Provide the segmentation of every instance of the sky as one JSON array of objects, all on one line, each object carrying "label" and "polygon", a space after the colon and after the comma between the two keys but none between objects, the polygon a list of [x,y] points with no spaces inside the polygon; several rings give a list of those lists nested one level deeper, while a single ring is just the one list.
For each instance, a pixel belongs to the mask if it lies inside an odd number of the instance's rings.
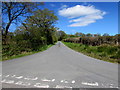
[{"label": "sky", "polygon": [[[59,19],[55,25],[56,27],[60,28],[60,30],[64,31],[68,34],[75,34],[76,32],[87,33],[97,34],[102,34],[107,33],[111,35],[114,35],[118,33],[118,3],[116,2],[46,2],[45,5],[39,7],[42,9],[47,8],[50,10],[53,10],[55,14],[58,18]],[[12,31],[13,30],[12,27],[14,26],[11,26]]]}]

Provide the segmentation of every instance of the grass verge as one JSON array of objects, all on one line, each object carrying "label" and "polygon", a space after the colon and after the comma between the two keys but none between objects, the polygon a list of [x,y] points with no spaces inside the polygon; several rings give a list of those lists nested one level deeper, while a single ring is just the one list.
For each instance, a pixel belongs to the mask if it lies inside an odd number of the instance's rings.
[{"label": "grass verge", "polygon": [[48,45],[41,47],[39,51],[35,51],[27,52],[22,52],[21,54],[10,56],[2,57],[2,59],[0,61],[10,60],[13,59],[25,56],[34,54],[40,52],[44,51],[45,50],[46,50],[52,46],[53,46],[53,44],[49,44],[51,45]]},{"label": "grass verge", "polygon": [[105,45],[95,46],[85,45],[77,43],[63,42],[65,45],[74,50],[78,52],[80,52],[88,56],[90,56],[94,58],[95,58],[109,62],[115,63],[119,63],[120,65],[120,46],[114,46],[116,45],[112,46],[111,45],[107,45],[103,44]]}]

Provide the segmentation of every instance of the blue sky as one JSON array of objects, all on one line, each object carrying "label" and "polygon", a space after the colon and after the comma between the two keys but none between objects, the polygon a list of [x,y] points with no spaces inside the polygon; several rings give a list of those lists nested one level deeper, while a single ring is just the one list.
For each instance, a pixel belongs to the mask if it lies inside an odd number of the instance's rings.
[{"label": "blue sky", "polygon": [[[118,3],[116,2],[46,2],[44,6],[40,6],[43,10],[43,8],[47,8],[54,11],[55,15],[57,15],[59,20],[58,21],[57,25],[56,23],[56,27],[57,27],[64,31],[68,34],[73,34],[77,32],[87,33],[91,33],[93,34],[97,33],[101,34],[108,33],[111,35],[114,35],[118,33]],[[12,27],[11,28],[12,30]]]},{"label": "blue sky", "polygon": [[[59,19],[58,24],[55,25],[61,29],[59,30],[62,30],[66,32],[68,34],[73,34],[77,32],[88,33],[98,33],[102,34],[105,33],[109,33],[111,35],[117,34],[118,32],[118,3],[116,2],[112,3],[114,2],[92,2],[94,3],[86,2],[87,3],[83,2],[79,3],[81,2],[48,2],[42,7],[47,8],[51,9],[49,10],[54,10],[55,14],[57,15]],[[84,25],[71,27],[68,25],[72,24],[68,21],[73,20],[74,20],[74,18],[70,19],[68,18],[70,17],[64,17],[65,13],[64,15],[60,15],[59,11],[64,9],[68,9],[72,12],[73,12],[76,10],[74,10],[77,5],[87,7],[86,9],[84,7],[83,9],[85,9],[86,10],[88,8],[92,6],[93,6],[95,10],[97,10],[95,9],[102,11],[100,12],[105,12],[105,15],[102,16],[102,19],[100,19],[94,20],[96,21],[85,26]],[[81,18],[87,16],[87,14],[82,15],[84,16],[80,15],[80,17],[75,17],[75,19],[77,18]],[[75,12],[77,14],[82,12],[83,11],[79,12],[79,9],[81,9],[81,8],[78,8],[78,12],[77,13]],[[72,10],[72,8],[74,8],[73,11]]]}]

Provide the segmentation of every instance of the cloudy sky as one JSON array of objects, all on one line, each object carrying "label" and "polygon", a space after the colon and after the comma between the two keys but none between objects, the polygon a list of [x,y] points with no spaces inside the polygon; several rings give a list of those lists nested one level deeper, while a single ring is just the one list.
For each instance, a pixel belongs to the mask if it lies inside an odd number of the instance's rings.
[{"label": "cloudy sky", "polygon": [[114,35],[118,33],[118,3],[116,2],[92,2],[94,3],[86,2],[46,2],[45,5],[41,6],[41,9],[47,8],[54,11],[55,15],[57,15],[59,19],[57,25],[56,23],[56,27],[57,27],[64,31],[68,34],[73,34],[77,32],[87,33],[91,33],[93,34],[97,33],[101,34],[108,33],[111,35]]},{"label": "cloudy sky", "polygon": [[47,2],[46,4],[45,2],[44,8],[50,8],[48,9],[53,10],[58,17],[59,19],[58,24],[55,25],[61,29],[59,30],[62,30],[69,34],[73,34],[77,32],[88,33],[98,33],[102,34],[105,33],[109,33],[111,35],[117,34],[118,32],[118,3],[108,2],[96,2],[92,3],[84,2]]}]

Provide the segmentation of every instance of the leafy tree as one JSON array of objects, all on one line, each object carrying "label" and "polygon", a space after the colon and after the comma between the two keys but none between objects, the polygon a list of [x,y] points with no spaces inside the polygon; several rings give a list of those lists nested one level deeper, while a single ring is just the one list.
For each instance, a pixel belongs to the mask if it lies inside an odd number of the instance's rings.
[{"label": "leafy tree", "polygon": [[[7,37],[8,31],[12,23],[18,23],[19,20],[20,21],[21,16],[29,16],[31,12],[32,13],[40,4],[41,6],[41,3],[37,3],[27,2],[3,2],[2,5],[3,23],[5,23],[5,25],[3,27],[5,31],[4,36],[5,34],[5,39]],[[17,22],[15,22],[16,20]]]},{"label": "leafy tree", "polygon": [[104,33],[103,36],[111,36],[107,33]]},{"label": "leafy tree", "polygon": [[79,33],[77,32],[74,34],[77,36],[79,36]]},{"label": "leafy tree", "polygon": [[45,37],[46,39],[47,44],[53,44],[53,37],[52,36],[55,31],[55,29],[54,25],[58,19],[57,16],[54,15],[54,12],[47,9],[43,9],[45,10],[39,10],[32,12],[35,14],[29,17],[25,20],[24,25],[27,31],[31,33],[35,32],[34,31],[35,29],[37,33],[38,30],[40,33],[39,35],[42,37]]},{"label": "leafy tree", "polygon": [[58,31],[59,40],[65,39],[67,35],[64,31]]},{"label": "leafy tree", "polygon": [[77,36],[81,36],[81,37],[85,36],[85,34],[76,32],[75,35]]},{"label": "leafy tree", "polygon": [[85,35],[88,37],[92,37],[92,34],[89,33]]},{"label": "leafy tree", "polygon": [[98,37],[102,35],[99,34],[94,34],[94,37]]},{"label": "leafy tree", "polygon": [[3,55],[2,53],[3,58],[10,57],[14,55],[17,55],[25,52],[38,51],[43,50],[44,47],[45,49],[48,44],[53,44],[58,40],[57,33],[57,29],[54,25],[58,19],[57,16],[54,15],[54,12],[47,9],[43,9],[45,10],[35,10],[32,14],[32,15],[27,17],[24,21],[25,22],[22,22],[21,26],[18,27],[13,33],[9,32],[8,31],[7,38],[8,36],[10,37],[6,39],[10,39],[8,43],[7,44],[3,44]]}]

